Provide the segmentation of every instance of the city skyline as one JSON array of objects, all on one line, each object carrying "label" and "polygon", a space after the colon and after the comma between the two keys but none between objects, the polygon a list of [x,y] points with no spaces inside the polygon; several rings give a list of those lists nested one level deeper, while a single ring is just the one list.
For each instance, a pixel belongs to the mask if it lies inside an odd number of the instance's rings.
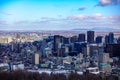
[{"label": "city skyline", "polygon": [[78,30],[83,29],[106,30],[120,30],[120,22],[119,24],[120,16],[119,10],[120,8],[120,0],[1,0],[0,3],[0,30]]}]

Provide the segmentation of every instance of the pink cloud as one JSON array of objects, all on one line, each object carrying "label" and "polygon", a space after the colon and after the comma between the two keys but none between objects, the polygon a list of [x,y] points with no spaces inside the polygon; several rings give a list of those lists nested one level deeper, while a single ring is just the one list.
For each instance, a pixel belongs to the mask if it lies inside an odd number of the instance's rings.
[{"label": "pink cloud", "polygon": [[98,2],[97,6],[105,6],[115,4],[120,4],[120,0],[99,0],[99,4]]}]

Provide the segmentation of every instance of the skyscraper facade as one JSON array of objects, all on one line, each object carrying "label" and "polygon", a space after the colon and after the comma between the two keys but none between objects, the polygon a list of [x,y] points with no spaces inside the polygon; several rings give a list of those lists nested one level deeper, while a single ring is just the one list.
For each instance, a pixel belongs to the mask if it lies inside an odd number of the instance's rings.
[{"label": "skyscraper facade", "polygon": [[109,43],[112,44],[114,43],[114,35],[111,31],[109,34]]},{"label": "skyscraper facade", "polygon": [[108,44],[109,44],[109,36],[107,34],[105,37],[105,43]]},{"label": "skyscraper facade", "polygon": [[87,31],[87,42],[90,43],[94,43],[94,31]]},{"label": "skyscraper facade", "polygon": [[78,42],[85,42],[85,34],[79,34],[78,38]]},{"label": "skyscraper facade", "polygon": [[55,35],[54,38],[54,43],[53,48],[54,52],[56,52],[58,48],[60,43],[61,43],[61,36],[57,35]]},{"label": "skyscraper facade", "polygon": [[96,43],[99,43],[97,44],[102,43],[102,36],[97,36],[96,39]]},{"label": "skyscraper facade", "polygon": [[113,44],[114,42],[114,35],[111,31],[108,36],[107,34],[105,37],[105,43],[108,44]]}]

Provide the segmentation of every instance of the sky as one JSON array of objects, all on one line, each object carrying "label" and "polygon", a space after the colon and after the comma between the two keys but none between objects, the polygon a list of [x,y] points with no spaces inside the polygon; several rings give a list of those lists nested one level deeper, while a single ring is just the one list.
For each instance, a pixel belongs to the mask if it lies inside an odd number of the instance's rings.
[{"label": "sky", "polygon": [[105,30],[120,30],[120,0],[0,0],[0,30],[71,30],[86,29]]}]

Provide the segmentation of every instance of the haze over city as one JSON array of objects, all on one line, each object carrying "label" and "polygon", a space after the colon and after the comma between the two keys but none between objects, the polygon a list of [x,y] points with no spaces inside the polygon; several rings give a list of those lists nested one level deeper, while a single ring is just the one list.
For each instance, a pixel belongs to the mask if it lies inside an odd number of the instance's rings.
[{"label": "haze over city", "polygon": [[0,0],[0,80],[120,80],[120,0]]},{"label": "haze over city", "polygon": [[78,30],[85,29],[90,30],[88,29],[99,30],[120,30],[120,22],[119,24],[120,16],[120,0],[0,0],[0,30]]}]

